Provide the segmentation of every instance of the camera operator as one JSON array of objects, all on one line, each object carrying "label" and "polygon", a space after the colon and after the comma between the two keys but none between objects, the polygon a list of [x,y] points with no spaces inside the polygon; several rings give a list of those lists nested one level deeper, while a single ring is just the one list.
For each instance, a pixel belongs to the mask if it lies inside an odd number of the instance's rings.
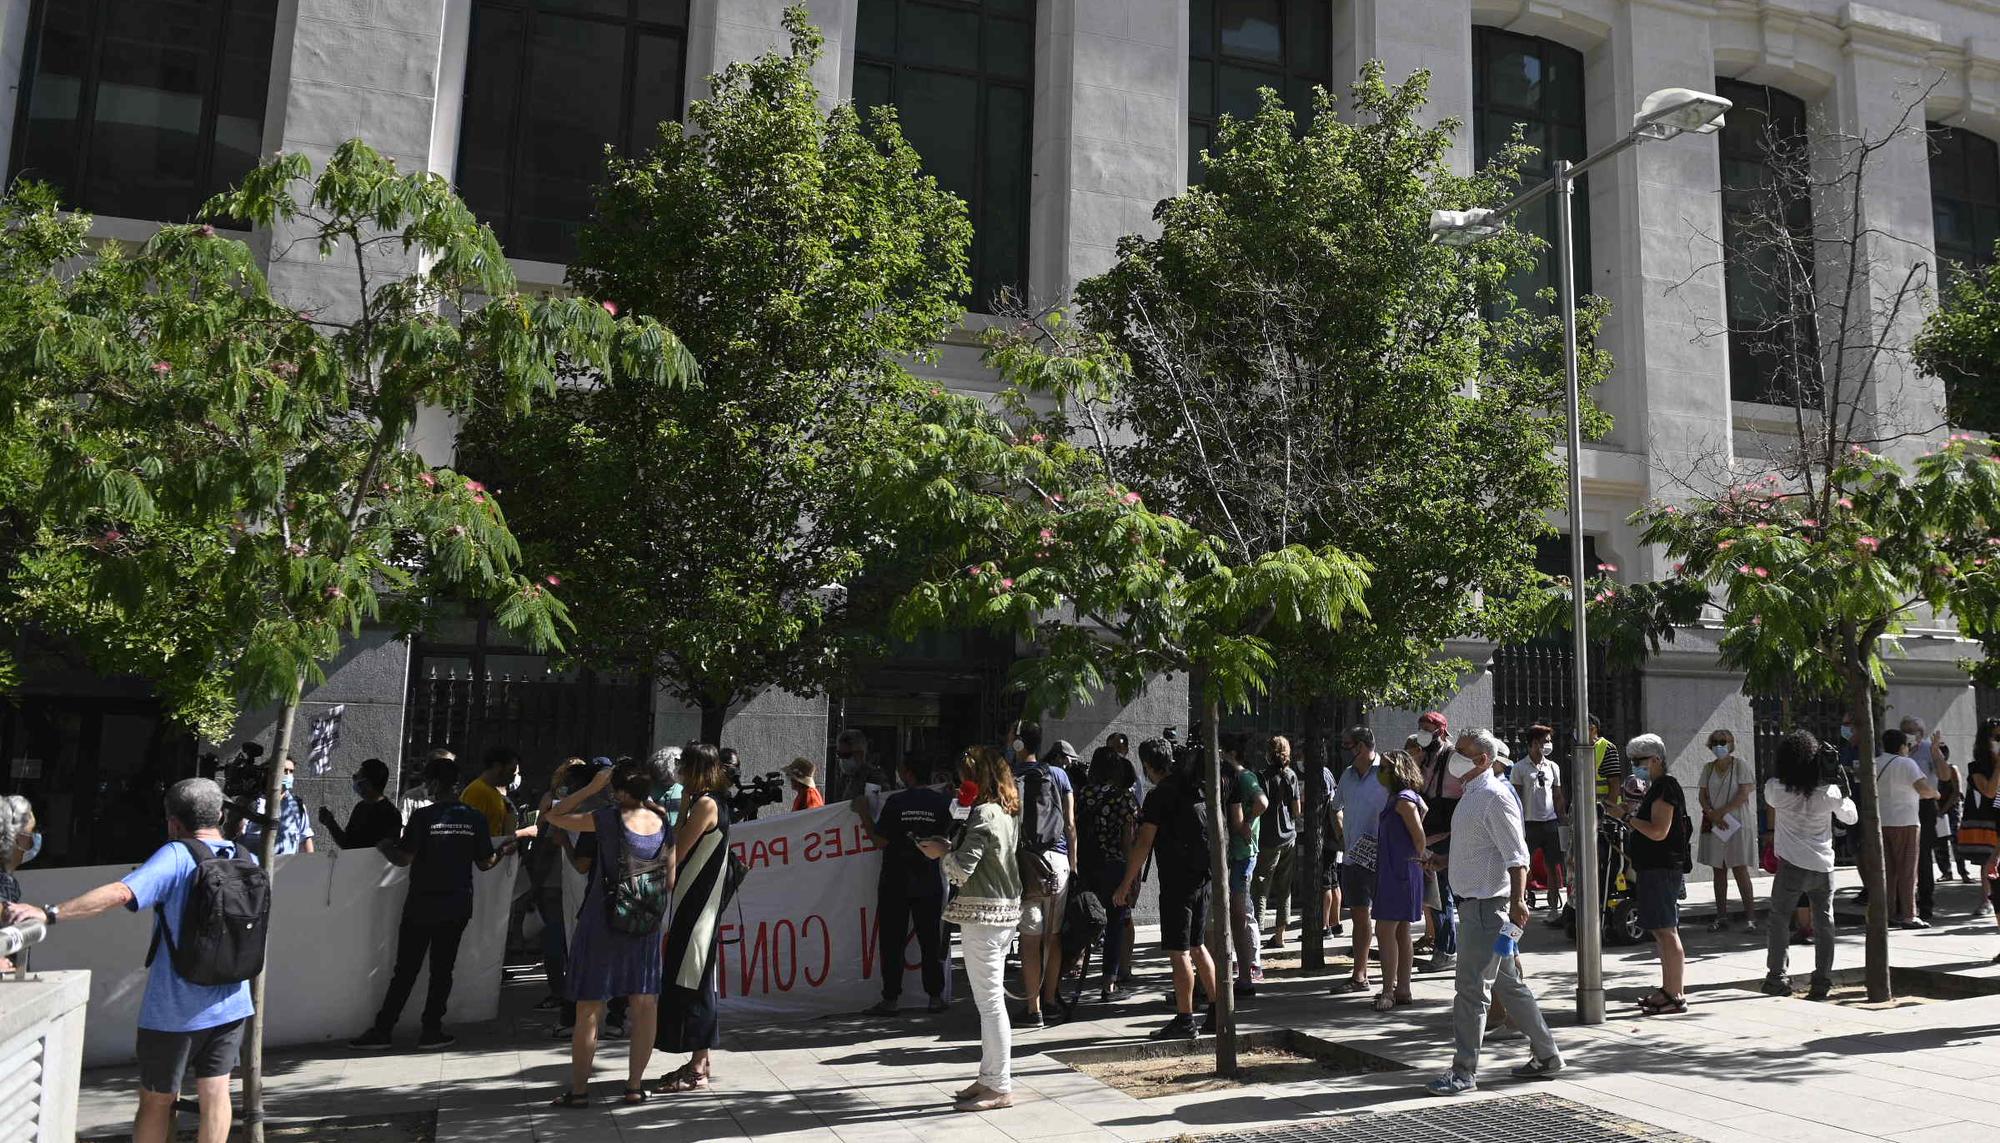
[{"label": "camera operator", "polygon": [[1768,975],[1761,989],[1771,995],[1790,995],[1791,987],[1787,972],[1788,926],[1781,920],[1803,893],[1810,899],[1816,957],[1809,998],[1822,1001],[1831,993],[1835,938],[1832,905],[1833,819],[1852,826],[1859,816],[1845,786],[1845,775],[1837,750],[1801,729],[1780,740],[1775,763],[1776,775],[1767,781],[1764,794],[1773,816],[1773,848],[1778,861],[1766,922]]},{"label": "camera operator", "polygon": [[787,782],[776,771],[745,781],[742,774],[740,754],[732,748],[721,748],[719,755],[728,786],[723,799],[727,803],[731,821],[738,823],[757,819],[763,807],[776,804],[783,800]]}]

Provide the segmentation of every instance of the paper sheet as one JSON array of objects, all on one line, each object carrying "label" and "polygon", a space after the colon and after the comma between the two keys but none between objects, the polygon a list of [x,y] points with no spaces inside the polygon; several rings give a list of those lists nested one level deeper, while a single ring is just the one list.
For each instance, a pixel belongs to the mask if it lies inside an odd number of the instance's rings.
[{"label": "paper sheet", "polygon": [[1725,814],[1722,822],[1714,827],[1710,834],[1719,842],[1727,842],[1741,827],[1741,823],[1735,814]]}]

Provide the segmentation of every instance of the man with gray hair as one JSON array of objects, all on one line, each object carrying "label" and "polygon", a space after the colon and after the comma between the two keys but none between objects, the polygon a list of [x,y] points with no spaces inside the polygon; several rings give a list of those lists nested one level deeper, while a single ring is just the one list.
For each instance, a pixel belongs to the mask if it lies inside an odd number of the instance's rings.
[{"label": "man with gray hair", "polygon": [[1435,866],[1449,861],[1451,890],[1457,900],[1459,947],[1453,1015],[1455,1050],[1450,1072],[1426,1085],[1432,1095],[1453,1096],[1476,1090],[1478,1061],[1490,1004],[1496,994],[1513,1022],[1525,1033],[1533,1053],[1530,1061],[1512,1070],[1517,1079],[1546,1079],[1558,1074],[1565,1065],[1533,993],[1522,977],[1517,955],[1500,956],[1495,950],[1504,926],[1511,922],[1517,934],[1529,920],[1526,892],[1529,858],[1520,803],[1492,772],[1500,742],[1489,729],[1470,729],[1456,740],[1456,769],[1463,773],[1463,794],[1452,820],[1452,844],[1448,856],[1432,858]]},{"label": "man with gray hair", "polygon": [[120,907],[133,911],[156,909],[158,930],[165,938],[162,955],[152,956],[138,1023],[139,1104],[132,1135],[134,1143],[167,1143],[172,1133],[175,1106],[185,1074],[192,1068],[200,1107],[198,1143],[226,1143],[231,1121],[230,1074],[239,1054],[244,1026],[252,1011],[249,980],[213,985],[193,984],[180,975],[169,952],[178,943],[185,903],[198,868],[189,846],[205,847],[217,857],[255,862],[254,855],[221,835],[224,795],[214,780],[193,777],[173,784],[164,795],[168,842],[129,875],[58,905],[7,907],[5,923],[39,919],[50,925],[83,920]]},{"label": "man with gray hair", "polygon": [[[1934,914],[1936,870],[1932,861],[1940,859],[1948,850],[1938,837],[1937,823],[1945,802],[1941,794],[1940,798],[1920,800],[1918,804],[1918,875],[1916,893],[1917,916],[1928,923]],[[1933,732],[1927,738],[1924,720],[1915,716],[1904,716],[1898,725],[1910,744],[1909,756],[1928,783],[1942,792],[1955,775],[1941,732]]]}]

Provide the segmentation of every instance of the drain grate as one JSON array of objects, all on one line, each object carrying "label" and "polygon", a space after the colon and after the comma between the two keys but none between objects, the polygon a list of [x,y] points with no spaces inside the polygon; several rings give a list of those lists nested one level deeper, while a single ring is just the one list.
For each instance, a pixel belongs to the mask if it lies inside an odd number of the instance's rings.
[{"label": "drain grate", "polygon": [[1205,1137],[1209,1143],[1488,1143],[1498,1138],[1517,1143],[1696,1143],[1688,1136],[1555,1096],[1524,1096],[1511,1098],[1442,1103],[1422,1110],[1344,1115],[1301,1124]]}]

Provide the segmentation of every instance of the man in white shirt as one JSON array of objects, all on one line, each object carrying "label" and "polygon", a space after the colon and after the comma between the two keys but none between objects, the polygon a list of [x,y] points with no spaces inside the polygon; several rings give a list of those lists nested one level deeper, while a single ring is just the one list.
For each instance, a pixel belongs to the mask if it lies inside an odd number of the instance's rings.
[{"label": "man in white shirt", "polygon": [[1782,918],[1803,893],[1810,901],[1816,954],[1809,998],[1823,1001],[1831,993],[1835,942],[1831,874],[1834,867],[1832,820],[1851,825],[1859,818],[1854,804],[1836,780],[1840,772],[1838,753],[1829,745],[1822,758],[1820,745],[1811,733],[1799,729],[1785,736],[1778,745],[1773,777],[1767,781],[1764,794],[1773,816],[1772,846],[1779,864],[1771,892],[1772,914],[1767,920],[1767,978],[1761,988],[1769,995],[1791,996],[1788,968],[1789,927]]},{"label": "man in white shirt", "polygon": [[1475,1091],[1479,1053],[1491,1002],[1496,993],[1511,1020],[1525,1033],[1534,1055],[1511,1073],[1519,1079],[1546,1079],[1558,1074],[1565,1065],[1533,992],[1523,979],[1517,956],[1498,957],[1492,952],[1505,924],[1524,927],[1530,917],[1525,895],[1529,860],[1520,802],[1493,773],[1493,763],[1500,752],[1498,739],[1488,730],[1477,729],[1462,733],[1456,744],[1464,792],[1452,819],[1452,843],[1448,858],[1450,869],[1449,883],[1457,901],[1461,955],[1456,964],[1456,993],[1453,1008],[1455,1050],[1450,1072],[1426,1085],[1431,1095],[1450,1096]]},{"label": "man in white shirt", "polygon": [[1910,757],[1910,742],[1902,730],[1885,730],[1881,738],[1882,752],[1875,760],[1878,810],[1882,829],[1888,899],[1893,922],[1902,929],[1923,929],[1931,926],[1917,915],[1916,887],[1923,850],[1920,843],[1921,821],[1920,802],[1937,798],[1938,792],[1934,784],[1925,778],[1920,765]]},{"label": "man in white shirt", "polygon": [[1531,855],[1539,850],[1543,859],[1549,893],[1548,912],[1550,924],[1560,923],[1565,872],[1560,826],[1567,809],[1560,765],[1548,756],[1553,732],[1549,726],[1538,724],[1528,730],[1527,756],[1513,767],[1511,780],[1519,793],[1524,811],[1525,836]]},{"label": "man in white shirt", "polygon": [[[1917,917],[1929,922],[1934,910],[1936,871],[1933,864],[1942,845],[1938,835],[1938,822],[1943,806],[1941,798],[1921,800],[1918,807],[1918,876],[1916,894]],[[1925,725],[1920,718],[1909,716],[1902,719],[1899,726],[1909,743],[1909,754],[1929,783],[1942,791],[1952,771],[1941,732],[1935,732],[1926,737]]]}]

